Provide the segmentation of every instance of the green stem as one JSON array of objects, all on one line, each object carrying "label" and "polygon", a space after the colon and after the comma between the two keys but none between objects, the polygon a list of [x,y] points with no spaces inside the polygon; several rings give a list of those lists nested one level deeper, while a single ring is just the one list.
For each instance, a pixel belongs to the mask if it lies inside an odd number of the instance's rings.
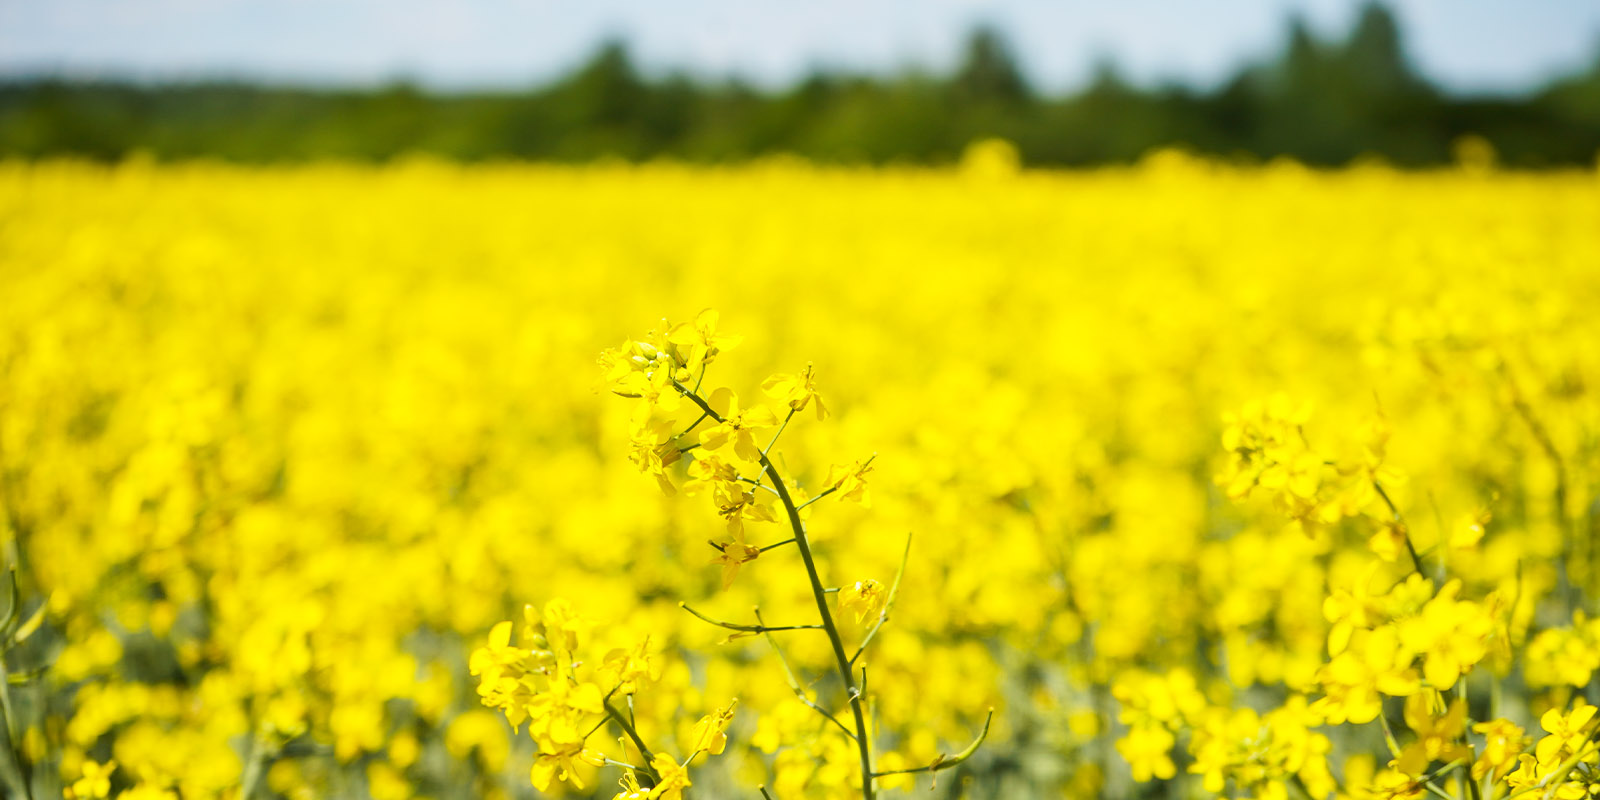
[{"label": "green stem", "polygon": [[14,796],[27,799],[31,797],[31,793],[18,751],[20,744],[18,737],[15,711],[9,690],[10,676],[3,659],[4,650],[0,647],[0,708],[3,708],[6,739],[5,745],[5,781],[9,790]]},{"label": "green stem", "polygon": [[268,754],[268,744],[259,732],[252,737],[250,754],[241,779],[240,800],[249,800],[256,792]]},{"label": "green stem", "polygon": [[1426,578],[1427,576],[1422,561],[1409,536],[1409,529],[1406,525],[1397,507],[1381,484],[1376,479],[1371,483],[1388,508],[1396,525],[1400,527],[1409,554],[1412,560],[1416,573]]},{"label": "green stem", "polygon": [[882,776],[902,774],[912,774],[926,772],[935,772],[954,767],[968,760],[979,748],[987,737],[993,717],[993,710],[989,709],[982,728],[973,741],[962,751],[952,756],[939,755],[929,766],[880,772],[875,776]]},{"label": "green stem", "polygon": [[1459,768],[1459,780],[1467,786],[1469,794],[1471,800],[1482,800],[1482,796],[1478,784],[1472,777],[1470,763],[1463,763]]},{"label": "green stem", "polygon": [[796,412],[792,408],[785,417],[778,430],[769,442],[770,443],[762,451],[763,458],[769,452],[779,439]]},{"label": "green stem", "polygon": [[678,434],[679,437],[686,435],[694,430],[703,420],[707,418],[707,414],[703,414],[687,427],[685,430]]},{"label": "green stem", "polygon": [[823,626],[812,624],[776,626],[768,626],[764,624],[752,625],[726,622],[712,618],[696,610],[681,601],[678,606],[692,615],[708,623],[731,630],[750,633],[780,632],[802,630],[821,629]]},{"label": "green stem", "polygon": [[764,490],[775,495],[777,493],[769,487],[761,483],[761,481],[757,479],[753,479],[740,476],[736,480],[751,484],[755,488]]},{"label": "green stem", "polygon": [[[796,413],[792,408],[785,417],[774,435],[767,446],[760,451],[763,465],[767,465],[766,457],[783,433],[792,418]],[[761,483],[764,476],[768,469],[764,466],[763,473],[750,482],[759,488],[768,489]]]},{"label": "green stem", "polygon": [[818,494],[799,506],[799,509],[803,509],[808,506],[820,500],[837,491],[837,487],[831,487]]},{"label": "green stem", "polygon": [[[870,747],[862,698],[856,687],[849,658],[846,653],[841,635],[831,613],[824,588],[817,569],[803,522],[785,484],[766,454],[762,453],[759,460],[765,474],[771,477],[772,485],[784,507],[808,576],[820,617],[836,659],[839,676],[843,682],[853,715],[861,767],[863,800],[872,800],[874,794]],[[675,382],[678,389],[720,423],[721,419],[701,397]]]},{"label": "green stem", "polygon": [[624,732],[633,742],[639,751],[644,764],[640,769],[650,779],[652,787],[660,783],[660,776],[656,771],[653,765],[654,757],[626,716],[619,711],[609,702],[604,702],[604,708],[606,713]]}]

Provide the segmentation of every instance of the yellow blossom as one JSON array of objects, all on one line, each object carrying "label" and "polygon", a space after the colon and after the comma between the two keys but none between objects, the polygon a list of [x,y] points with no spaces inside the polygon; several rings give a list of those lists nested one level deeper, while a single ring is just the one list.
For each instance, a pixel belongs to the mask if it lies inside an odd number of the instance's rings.
[{"label": "yellow blossom", "polygon": [[1398,629],[1403,647],[1424,657],[1423,676],[1435,689],[1448,689],[1487,655],[1491,637],[1495,635],[1496,627],[1483,606],[1474,602],[1455,599],[1461,588],[1460,581],[1451,581],[1441,588],[1437,596],[1427,602],[1418,615],[1399,621]]},{"label": "yellow blossom", "polygon": [[675,492],[675,488],[666,470],[682,459],[682,451],[676,439],[672,437],[670,426],[663,423],[655,423],[635,430],[630,448],[629,459],[641,472],[653,477],[664,494],[670,495]]},{"label": "yellow blossom", "polygon": [[1536,757],[1541,764],[1558,763],[1579,752],[1594,733],[1589,727],[1596,714],[1597,708],[1579,700],[1569,712],[1565,713],[1553,708],[1545,712],[1540,721],[1541,725],[1548,734],[1539,741],[1536,747]]},{"label": "yellow blossom", "polygon": [[70,790],[73,797],[82,800],[90,798],[107,798],[110,792],[110,778],[117,766],[114,760],[102,764],[91,761],[84,761],[82,768],[82,776],[71,785]]},{"label": "yellow blossom", "polygon": [[686,767],[679,764],[669,756],[658,752],[651,764],[661,779],[649,794],[651,800],[680,800],[684,791],[692,785]]},{"label": "yellow blossom", "polygon": [[872,471],[871,463],[858,461],[850,465],[835,464],[830,467],[823,488],[839,493],[840,499],[852,500],[866,507],[871,507],[871,499],[868,485],[865,476]]},{"label": "yellow blossom", "polygon": [[650,650],[650,641],[647,636],[630,649],[617,648],[608,652],[599,671],[607,683],[616,687],[614,692],[624,695],[635,694],[643,684],[659,680],[664,667],[657,653]]},{"label": "yellow blossom", "polygon": [[706,403],[719,414],[722,421],[700,433],[699,441],[707,451],[716,451],[731,444],[734,453],[744,461],[753,462],[760,460],[762,452],[755,439],[755,431],[775,426],[777,421],[771,410],[764,406],[741,409],[737,396],[725,387],[713,391]]},{"label": "yellow blossom", "polygon": [[1130,729],[1127,735],[1116,741],[1116,749],[1130,764],[1135,781],[1145,782],[1153,778],[1170,779],[1176,774],[1176,768],[1170,754],[1176,738],[1168,731],[1156,723],[1138,725]]},{"label": "yellow blossom", "polygon": [[876,616],[884,607],[887,601],[887,588],[876,580],[866,579],[840,588],[838,592],[838,606],[842,613],[853,612],[857,623],[861,623],[869,616]]},{"label": "yellow blossom", "polygon": [[684,351],[683,367],[691,374],[696,373],[719,353],[736,348],[743,340],[742,336],[718,333],[719,312],[712,309],[705,309],[698,314],[692,323],[686,323],[673,327],[666,337],[669,341]]},{"label": "yellow blossom", "polygon": [[711,714],[703,717],[697,723],[691,736],[693,752],[705,752],[713,755],[722,754],[727,742],[726,730],[733,717],[733,713],[738,702],[736,698],[726,706],[717,710]]},{"label": "yellow blossom", "polygon": [[576,763],[585,763],[595,766],[604,765],[604,758],[599,753],[585,749],[579,744],[552,752],[544,750],[542,746],[535,759],[530,775],[531,784],[542,792],[547,792],[556,779],[570,783],[576,788],[580,789],[584,788],[584,784],[578,775]]},{"label": "yellow blossom", "polygon": [[1426,790],[1423,781],[1391,766],[1379,772],[1374,776],[1370,790],[1375,796],[1384,800],[1415,800],[1423,795]]},{"label": "yellow blossom", "polygon": [[781,373],[770,376],[762,384],[763,391],[774,400],[785,404],[794,412],[803,411],[807,405],[814,401],[818,421],[826,419],[827,411],[820,394],[816,392],[812,365],[808,364],[802,371],[796,374]]},{"label": "yellow blossom", "polygon": [[1468,756],[1471,752],[1464,742],[1466,714],[1466,702],[1457,698],[1444,714],[1435,716],[1433,708],[1435,692],[1425,691],[1411,695],[1406,700],[1404,713],[1406,722],[1415,738],[1403,751],[1392,767],[1408,775],[1420,777],[1428,764],[1435,762],[1447,762]]},{"label": "yellow blossom", "polygon": [[731,586],[741,566],[757,559],[761,552],[760,548],[748,545],[740,541],[731,541],[712,543],[719,553],[710,563],[722,565],[721,586],[725,590]]},{"label": "yellow blossom", "polygon": [[649,790],[642,789],[634,773],[630,771],[625,773],[619,781],[621,791],[614,795],[613,800],[647,800],[650,796]]},{"label": "yellow blossom", "polygon": [[1481,780],[1487,775],[1499,776],[1517,762],[1518,755],[1528,746],[1529,740],[1523,728],[1503,719],[1498,719],[1473,725],[1473,731],[1482,735],[1485,740],[1485,748],[1471,768],[1474,780]]}]

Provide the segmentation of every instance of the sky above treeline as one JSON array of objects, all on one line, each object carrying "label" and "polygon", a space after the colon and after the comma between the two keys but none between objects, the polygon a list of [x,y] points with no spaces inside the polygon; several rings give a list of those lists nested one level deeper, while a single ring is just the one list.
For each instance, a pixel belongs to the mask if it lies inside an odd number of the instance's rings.
[{"label": "sky above treeline", "polygon": [[[1112,61],[1126,79],[1145,86],[1170,81],[1206,89],[1231,76],[1242,64],[1273,54],[1283,44],[1287,19],[1298,13],[1322,37],[1344,37],[1362,4],[1357,0],[818,0],[802,3],[757,0],[587,0],[578,3],[531,0],[0,0],[0,77],[49,75],[88,79],[193,80],[221,78],[318,85],[372,85],[402,79],[439,89],[514,88],[551,80],[579,64],[606,38],[622,38],[647,74],[682,71],[701,78],[738,77],[764,87],[781,87],[820,67],[885,74],[911,68],[949,70],[972,26],[989,23],[1004,33],[1034,87],[1046,92],[1070,91],[1086,84],[1098,63]],[[1515,93],[1592,65],[1600,54],[1600,3],[1595,0],[1390,0],[1415,67],[1443,88],[1460,93]]]}]

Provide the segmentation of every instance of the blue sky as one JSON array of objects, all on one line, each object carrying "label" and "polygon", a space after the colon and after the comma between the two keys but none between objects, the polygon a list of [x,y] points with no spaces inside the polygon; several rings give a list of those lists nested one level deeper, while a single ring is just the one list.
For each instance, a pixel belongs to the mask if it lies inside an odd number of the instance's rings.
[{"label": "blue sky", "polygon": [[[577,63],[605,36],[623,36],[648,70],[677,68],[705,76],[736,74],[767,86],[782,85],[820,64],[887,72],[911,65],[940,70],[949,67],[968,28],[979,20],[995,24],[1008,35],[1033,82],[1051,92],[1082,86],[1096,60],[1110,57],[1137,83],[1176,79],[1198,86],[1214,85],[1244,61],[1278,46],[1288,12],[1301,12],[1321,33],[1343,35],[1356,15],[1356,0],[819,0],[780,3],[761,0],[594,0],[562,3],[512,0],[0,0],[0,75],[43,72],[81,76],[155,79],[229,76],[293,82],[368,84],[403,77],[441,88],[521,86],[554,76]],[[1417,65],[1433,79],[1459,91],[1515,92],[1559,73],[1590,65],[1600,51],[1600,0],[1392,0]]]}]

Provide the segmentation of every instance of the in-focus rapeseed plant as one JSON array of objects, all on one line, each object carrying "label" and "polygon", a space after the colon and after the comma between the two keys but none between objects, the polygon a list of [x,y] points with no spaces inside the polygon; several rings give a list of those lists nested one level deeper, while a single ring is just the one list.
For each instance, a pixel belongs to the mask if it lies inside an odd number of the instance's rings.
[{"label": "in-focus rapeseed plant", "polygon": [[[731,588],[741,565],[755,560],[761,553],[791,545],[799,552],[814,600],[818,623],[768,626],[756,608],[756,624],[720,622],[683,605],[693,616],[741,635],[766,635],[781,660],[782,654],[771,634],[822,629],[831,647],[842,697],[854,719],[853,731],[824,706],[806,696],[789,665],[783,665],[789,684],[798,698],[854,741],[859,758],[859,772],[837,768],[793,775],[803,764],[775,760],[776,782],[837,798],[859,793],[871,800],[878,777],[897,779],[910,774],[954,768],[968,759],[987,734],[988,720],[977,740],[957,757],[936,756],[926,767],[874,771],[875,731],[868,721],[865,665],[857,676],[855,666],[884,622],[898,582],[886,593],[877,581],[857,581],[853,586],[824,588],[801,511],[832,493],[865,503],[865,464],[844,472],[831,470],[823,491],[811,499],[798,501],[773,459],[775,447],[795,415],[815,399],[819,421],[827,415],[815,388],[811,366],[797,375],[775,374],[762,383],[768,394],[786,402],[788,410],[780,423],[774,411],[760,404],[741,409],[736,395],[725,386],[701,394],[711,360],[743,338],[716,334],[718,311],[702,310],[692,325],[662,326],[665,336],[652,332],[645,340],[629,341],[600,355],[612,393],[636,400],[632,421],[636,440],[641,430],[672,431],[664,445],[681,453],[695,452],[689,471],[693,486],[709,488],[715,509],[726,522],[729,539],[709,542],[719,553],[713,563],[722,565],[722,589]],[[789,538],[759,548],[746,542],[745,521],[775,522],[774,511],[755,497],[756,488],[775,496],[786,517]],[[858,624],[870,613],[881,612],[877,622],[849,655],[826,595],[837,594],[840,611],[854,610]],[[686,423],[675,416],[682,403],[663,403],[659,395],[638,391],[639,386],[658,386],[664,382],[699,413]],[[722,752],[728,718],[719,711],[714,752]],[[709,716],[696,727],[697,751],[712,749],[703,731]],[[775,427],[777,431],[761,446],[754,432]],[[702,422],[708,425],[693,442],[679,447]],[[731,445],[732,463],[715,452]],[[661,481],[662,475],[647,464],[645,470]]]}]

